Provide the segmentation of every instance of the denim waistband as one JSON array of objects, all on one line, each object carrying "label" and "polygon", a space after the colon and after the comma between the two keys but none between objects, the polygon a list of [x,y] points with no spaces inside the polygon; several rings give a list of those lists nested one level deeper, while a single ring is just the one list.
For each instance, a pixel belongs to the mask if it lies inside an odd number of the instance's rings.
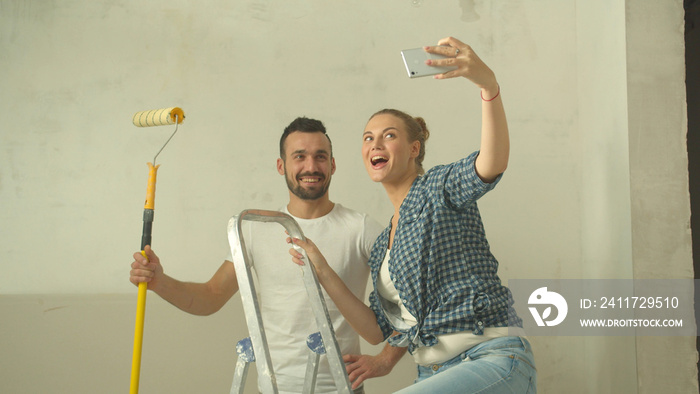
[{"label": "denim waistband", "polygon": [[472,355],[482,351],[503,349],[507,348],[520,349],[524,350],[522,355],[523,361],[527,362],[534,367],[534,357],[533,357],[531,345],[527,339],[523,337],[512,336],[496,338],[480,343],[449,360],[441,363],[426,365],[420,365],[417,367],[422,368],[431,369],[434,371],[448,365],[459,363]]}]

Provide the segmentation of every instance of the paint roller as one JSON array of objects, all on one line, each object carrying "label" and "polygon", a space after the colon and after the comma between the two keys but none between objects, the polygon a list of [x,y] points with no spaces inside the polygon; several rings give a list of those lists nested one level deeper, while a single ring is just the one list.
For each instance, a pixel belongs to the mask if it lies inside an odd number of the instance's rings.
[{"label": "paint roller", "polygon": [[[155,189],[158,165],[155,164],[158,156],[173,137],[178,129],[178,125],[183,122],[185,116],[183,110],[178,107],[137,112],[132,119],[133,124],[138,127],[148,127],[175,124],[175,130],[156,154],[152,163],[147,163],[149,170],[146,198],[144,208],[141,247],[141,254],[146,258],[145,245],[151,245],[152,226],[154,214]],[[147,288],[147,282],[140,282],[138,288],[138,294],[132,364],[130,394],[137,394],[139,386],[141,357]]]}]

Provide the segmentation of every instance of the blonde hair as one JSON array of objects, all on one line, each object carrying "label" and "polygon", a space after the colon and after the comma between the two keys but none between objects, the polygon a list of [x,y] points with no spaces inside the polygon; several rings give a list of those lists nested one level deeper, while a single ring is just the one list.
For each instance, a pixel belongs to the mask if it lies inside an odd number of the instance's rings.
[{"label": "blonde hair", "polygon": [[370,117],[370,120],[376,116],[385,114],[392,115],[402,120],[406,128],[410,142],[419,141],[420,143],[420,148],[418,156],[415,159],[416,166],[419,174],[423,174],[425,172],[422,165],[425,154],[425,145],[430,134],[425,121],[422,117],[414,117],[402,111],[394,109],[384,109],[377,112]]}]

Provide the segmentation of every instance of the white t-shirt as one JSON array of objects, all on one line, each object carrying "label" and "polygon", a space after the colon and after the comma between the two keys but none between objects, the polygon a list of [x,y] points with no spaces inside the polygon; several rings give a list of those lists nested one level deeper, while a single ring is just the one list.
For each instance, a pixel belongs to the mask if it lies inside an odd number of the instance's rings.
[{"label": "white t-shirt", "polygon": [[[318,332],[301,274],[301,268],[293,263],[289,253],[290,245],[285,242],[287,237],[282,226],[276,223],[250,222],[244,221],[243,238],[256,275],[256,287],[266,336],[279,391],[283,393],[300,393],[303,386],[307,361],[310,350],[306,346],[307,335]],[[368,261],[373,243],[383,228],[365,214],[351,210],[336,203],[330,214],[314,219],[302,219],[294,217],[305,236],[313,241],[342,280],[357,297],[364,300],[369,271]],[[359,337],[342,316],[335,305],[324,291],[325,300],[338,342],[342,354],[360,354]],[[317,379],[316,393],[336,392],[335,385],[326,358],[322,356]],[[227,260],[232,262],[232,255],[229,251]],[[279,210],[289,214],[286,208]]]}]

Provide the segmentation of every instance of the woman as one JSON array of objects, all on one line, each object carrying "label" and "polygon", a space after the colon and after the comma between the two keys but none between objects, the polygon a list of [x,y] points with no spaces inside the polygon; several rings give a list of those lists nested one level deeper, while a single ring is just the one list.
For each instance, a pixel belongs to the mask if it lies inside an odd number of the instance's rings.
[{"label": "woman", "polygon": [[[428,132],[424,121],[396,110],[383,110],[371,116],[363,135],[362,157],[371,180],[382,183],[395,209],[390,225],[375,242],[370,260],[374,290],[370,296],[371,308],[350,293],[310,240],[294,242],[305,250],[318,275],[319,281],[355,330],[369,342],[375,344],[387,339],[393,346],[406,346],[418,364],[418,377],[415,384],[400,393],[530,393],[536,391],[536,375],[533,356],[528,341],[518,335],[522,322],[515,313],[510,291],[502,285],[497,274],[498,263],[490,252],[477,206],[475,201],[494,187],[507,167],[509,152],[508,130],[499,87],[494,74],[467,45],[451,37],[439,41],[438,46],[424,48],[428,52],[447,55],[448,59],[427,61],[432,66],[457,66],[456,70],[437,75],[437,79],[465,77],[482,90],[482,125],[480,150],[457,162],[436,167],[424,174],[422,166]],[[302,265],[301,254],[292,249],[293,262]]]}]

